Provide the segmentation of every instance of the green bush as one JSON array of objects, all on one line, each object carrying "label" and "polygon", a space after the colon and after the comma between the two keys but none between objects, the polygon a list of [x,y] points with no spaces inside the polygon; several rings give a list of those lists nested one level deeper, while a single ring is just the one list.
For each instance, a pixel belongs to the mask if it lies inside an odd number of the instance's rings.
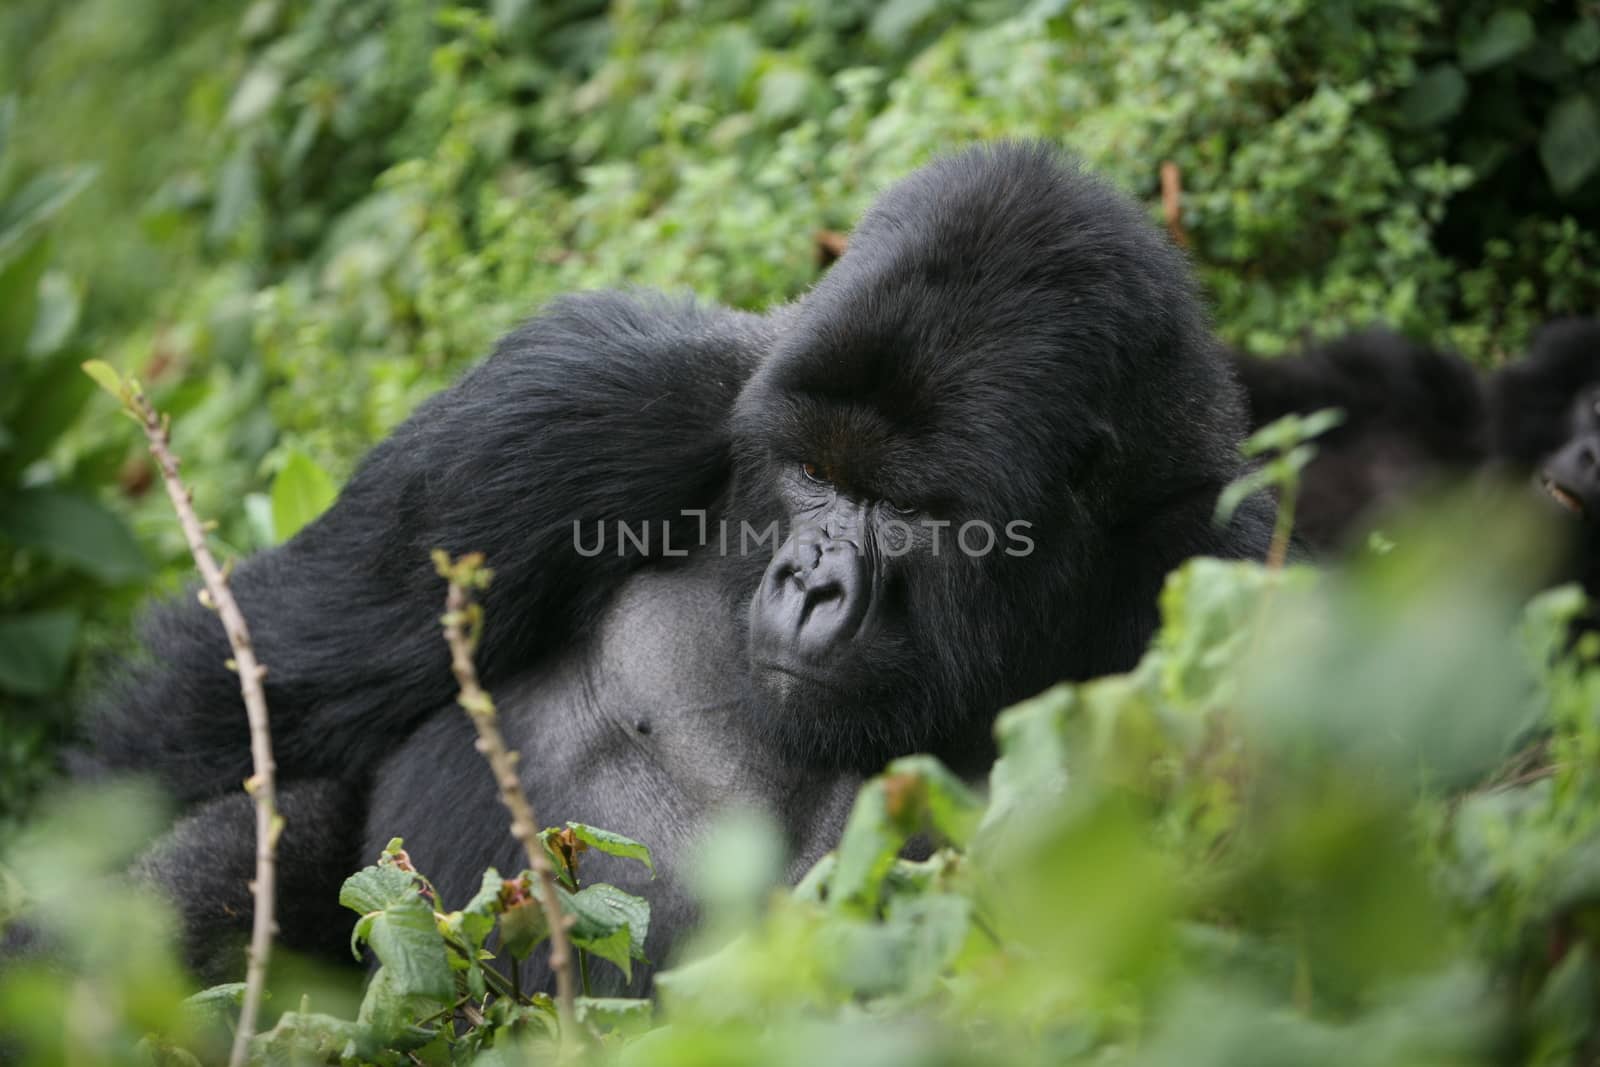
[{"label": "green bush", "polygon": [[[1587,651],[1562,653],[1579,594],[1564,588],[1535,601],[1512,643],[1514,577],[1535,560],[1539,543],[1507,506],[1473,501],[1471,550],[1450,534],[1470,517],[1450,510],[1431,523],[1394,525],[1390,549],[1338,574],[1197,559],[1172,576],[1162,597],[1163,629],[1132,673],[1054,689],[1005,713],[997,726],[1001,755],[982,796],[926,756],[899,760],[862,789],[838,847],[792,891],[777,890],[782,849],[770,827],[728,824],[685,863],[707,914],[700,938],[657,979],[658,1002],[579,998],[580,1017],[600,1059],[630,1063],[815,1062],[840,1055],[862,1064],[1044,1063],[1566,1063],[1597,1038],[1594,903],[1600,892],[1591,855],[1600,825],[1600,674]],[[555,1011],[548,997],[518,993],[504,971],[546,936],[526,881],[489,872],[473,900],[442,901],[396,846],[344,887],[356,936],[381,963],[358,1008],[301,998],[292,979],[277,982],[276,1021],[253,1045],[259,1063],[531,1062],[554,1053]],[[78,967],[70,982],[55,971],[14,968],[0,978],[0,1030],[28,1037],[29,1063],[57,1063],[64,1034],[97,1063],[224,1048],[234,985],[188,999],[163,950],[112,963],[106,956],[106,924],[123,918],[116,944],[152,936],[126,917],[147,912],[125,894],[65,892],[101,881],[89,850],[66,853],[48,838],[89,811],[80,800],[49,820],[12,858]],[[639,844],[575,824],[554,857],[587,973],[637,959],[649,907],[608,887],[580,882],[579,845],[649,861]],[[124,799],[99,836],[113,866],[139,841],[137,806]],[[67,990],[119,1007],[90,1028]],[[924,862],[895,858],[917,832],[942,845]]]},{"label": "green bush", "polygon": [[82,294],[71,278],[52,268],[51,231],[56,218],[94,178],[93,168],[64,166],[29,174],[12,166],[8,146],[18,118],[15,99],[0,97],[0,739],[0,838],[9,835],[11,818],[35,790],[67,723],[59,712],[88,632],[118,615],[107,606],[150,577],[150,565],[122,519],[100,501],[100,486],[115,478],[120,457],[111,450],[75,450],[63,443],[93,391],[77,367],[84,354],[78,326]]},{"label": "green bush", "polygon": [[[129,74],[104,65],[62,101],[55,54],[107,56],[164,72],[155,96],[187,118],[144,135],[152,165],[110,160],[124,219],[94,215],[95,247],[130,248],[168,272],[143,316],[98,317],[97,344],[155,388],[158,403],[182,415],[183,449],[200,468],[199,499],[241,550],[271,540],[270,524],[246,521],[238,502],[300,453],[341,479],[364,449],[487,348],[497,334],[559,291],[628,284],[668,287],[751,308],[795,297],[815,278],[815,232],[845,229],[875,192],[936,152],[982,137],[1035,136],[1061,141],[1154,207],[1161,163],[1175,163],[1184,183],[1179,220],[1228,339],[1273,352],[1300,338],[1381,319],[1489,362],[1515,354],[1540,319],[1592,310],[1600,298],[1599,168],[1587,133],[1600,98],[1599,16],[1537,3],[1437,5],[1420,0],[1031,3],[664,3],[265,0],[232,8],[232,41],[203,73],[191,53],[219,47],[212,21],[176,0],[141,0],[119,51],[40,0],[27,0],[10,19],[47,41],[22,69],[42,128],[94,126],[78,101],[116,90]],[[122,262],[73,240],[71,251],[126,306]],[[161,33],[181,44],[172,62],[150,54]],[[179,561],[180,545],[167,536],[157,554]],[[212,18],[228,26],[229,5],[212,5]]]}]

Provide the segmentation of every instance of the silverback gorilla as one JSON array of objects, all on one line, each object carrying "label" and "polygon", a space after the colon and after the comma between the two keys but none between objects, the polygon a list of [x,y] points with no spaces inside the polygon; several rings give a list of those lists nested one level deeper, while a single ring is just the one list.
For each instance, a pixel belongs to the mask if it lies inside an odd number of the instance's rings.
[{"label": "silverback gorilla", "polygon": [[[798,302],[757,316],[646,293],[603,292],[561,299],[507,336],[487,361],[424,406],[366,459],[332,508],[288,543],[243,562],[232,579],[264,663],[287,827],[282,846],[282,940],[305,951],[346,952],[351,917],[335,903],[340,881],[396,834],[449,901],[468,897],[486,866],[522,866],[455,693],[438,624],[444,590],[428,553],[482,551],[496,571],[478,661],[543,820],[583,819],[650,843],[661,862],[653,883],[597,857],[586,871],[652,900],[648,955],[660,962],[694,915],[675,864],[720,809],[764,809],[785,831],[797,873],[832,846],[859,781],[893,755],[928,750],[968,775],[987,767],[995,711],[1056,681],[1130,668],[1151,637],[1163,575],[1189,555],[1261,556],[1269,539],[1270,503],[1253,499],[1226,528],[1212,523],[1216,495],[1238,473],[1243,411],[1223,353],[1212,340],[1184,259],[1133,204],[1043,145],[1011,144],[969,151],[932,164],[886,192],[862,219],[844,257]],[[154,609],[143,630],[150,657],[126,669],[91,717],[92,766],[156,776],[188,813],[140,867],[182,906],[191,963],[204,972],[226,971],[249,917],[251,821],[239,784],[250,772],[245,719],[219,621],[190,598]],[[742,530],[783,532],[757,545]]]}]

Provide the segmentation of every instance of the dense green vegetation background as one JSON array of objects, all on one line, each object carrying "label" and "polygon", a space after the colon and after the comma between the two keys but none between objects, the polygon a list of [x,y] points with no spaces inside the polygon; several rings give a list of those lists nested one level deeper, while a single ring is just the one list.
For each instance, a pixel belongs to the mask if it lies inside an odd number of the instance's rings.
[{"label": "dense green vegetation background", "polygon": [[[224,548],[241,554],[282,539],[322,505],[365,448],[488,348],[497,333],[559,291],[627,283],[680,289],[750,308],[797,296],[818,275],[817,232],[844,231],[874,193],[936,152],[990,136],[1039,136],[1067,144],[1158,213],[1160,164],[1175,162],[1184,181],[1180,223],[1226,339],[1262,352],[1379,319],[1492,364],[1513,357],[1542,318],[1600,309],[1600,10],[1592,3],[1391,0],[981,1],[488,0],[10,0],[0,18],[0,295],[0,843],[11,839],[71,723],[67,710],[101,655],[123,643],[133,603],[184,581],[189,563],[134,434],[76,368],[91,355],[138,375],[174,421],[187,475]],[[1141,739],[1121,768],[1148,805],[1109,816],[1089,798],[1068,828],[1131,869],[1096,899],[1060,870],[1063,899],[1103,923],[1129,883],[1156,885],[1148,945],[1073,956],[1069,931],[1046,923],[1049,965],[986,984],[970,968],[952,979],[975,1017],[1095,1054],[1217,1013],[1171,994],[1175,975],[1261,976],[1239,954],[1283,970],[1242,999],[1250,1026],[1339,1043],[1330,1026],[1359,1026],[1375,1063],[1394,1051],[1375,1036],[1435,1025],[1369,1015],[1367,993],[1399,978],[1460,976],[1463,1001],[1434,1004],[1455,1044],[1420,1059],[1468,1063],[1507,1047],[1556,1059],[1592,1045],[1595,992],[1578,889],[1552,904],[1541,878],[1591,834],[1595,737],[1585,672],[1520,667],[1474,645],[1406,644],[1399,620],[1460,636],[1413,573],[1377,559],[1371,602],[1343,593],[1331,652],[1299,648],[1294,721],[1426,722],[1486,690],[1517,724],[1430,787],[1476,782],[1513,749],[1530,761],[1476,844],[1472,907],[1440,897],[1456,802],[1428,793],[1418,831],[1410,765],[1371,793],[1318,792],[1350,753],[1313,729],[1317,757],[1286,811],[1220,882],[1208,866],[1251,811],[1210,732],[1136,725],[1235,707],[1216,649],[1232,639],[1182,619],[1255,619],[1219,606],[1254,593],[1259,572],[1196,581],[1215,601],[1173,601],[1167,690],[1095,689],[1126,721],[1095,736]],[[814,1002],[925,1012],[953,987],[895,973],[862,990],[822,979]],[[1394,650],[1505,669],[1459,677],[1399,670]],[[1402,698],[1349,687],[1374,655],[1393,668]],[[1231,879],[1255,863],[1297,887],[1275,902]],[[1210,922],[1198,965],[1158,932]],[[1393,857],[1399,883],[1370,880],[1355,856]],[[1385,944],[1411,944],[1426,928],[1429,951],[1389,968]],[[940,1049],[883,1038],[883,1057],[939,1058]],[[1322,959],[1316,916],[1347,913],[1359,928],[1339,926]],[[1176,851],[1146,854],[1150,828]],[[1549,831],[1511,833],[1513,814]],[[1330,965],[1338,995],[1318,996]]]}]

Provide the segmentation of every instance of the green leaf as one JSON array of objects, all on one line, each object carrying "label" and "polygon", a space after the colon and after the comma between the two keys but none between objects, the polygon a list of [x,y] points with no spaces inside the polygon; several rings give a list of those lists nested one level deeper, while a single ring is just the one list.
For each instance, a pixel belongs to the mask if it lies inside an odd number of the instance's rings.
[{"label": "green leaf", "polygon": [[124,385],[120,374],[108,363],[98,360],[88,360],[81,365],[83,371],[102,389],[122,403]]},{"label": "green leaf", "polygon": [[938,12],[942,0],[886,0],[875,12],[869,25],[868,32],[871,39],[890,51],[899,51],[904,47],[912,34]]},{"label": "green leaf", "polygon": [[388,974],[392,989],[403,995],[443,1001],[452,998],[454,987],[443,938],[435,922],[432,907],[420,897],[413,897],[410,901],[400,902],[368,917],[366,939]]},{"label": "green leaf", "polygon": [[625,924],[608,934],[591,936],[580,939],[574,935],[573,943],[579,948],[612,963],[622,971],[626,979],[631,981],[632,937],[629,927]]},{"label": "green leaf", "polygon": [[62,350],[76,328],[81,314],[81,299],[78,290],[64,274],[52,271],[42,276],[37,291],[37,304],[32,329],[25,348],[32,357],[48,356]]},{"label": "green leaf", "polygon": [[569,822],[565,824],[578,839],[597,851],[611,855],[638,860],[654,873],[654,867],[649,848],[641,843],[619,834],[580,823]]},{"label": "green leaf", "polygon": [[258,201],[258,168],[252,143],[244,138],[235,148],[221,168],[212,214],[208,224],[207,238],[215,243],[233,236]]},{"label": "green leaf", "polygon": [[814,76],[804,68],[789,66],[778,66],[766,72],[760,79],[754,111],[759,118],[770,123],[789,121],[801,115],[809,106],[817,85]]},{"label": "green leaf", "polygon": [[493,929],[496,918],[501,911],[500,897],[504,882],[496,869],[491,867],[485,871],[479,890],[464,908],[449,915],[452,925],[474,950],[481,949]]},{"label": "green leaf", "polygon": [[1466,78],[1456,66],[1442,62],[1426,70],[1406,89],[1399,101],[1400,112],[1405,122],[1414,127],[1426,127],[1441,124],[1457,114],[1466,100],[1468,89]]},{"label": "green leaf", "polygon": [[1563,1053],[1559,1059],[1552,1056],[1550,1062],[1582,1061],[1581,1051],[1592,1038],[1593,1024],[1593,1005],[1600,990],[1600,973],[1586,943],[1579,939],[1554,968],[1544,982],[1532,1006],[1531,1014],[1547,1047],[1553,1045]]},{"label": "green leaf", "polygon": [[837,866],[837,852],[829,852],[819,859],[798,881],[791,893],[794,899],[807,903],[820,904],[824,901]]},{"label": "green leaf", "polygon": [[995,731],[1000,757],[990,770],[989,804],[978,830],[977,851],[999,832],[1018,829],[1030,820],[1030,812],[1049,811],[1062,805],[1068,785],[1068,749],[1065,724],[1080,706],[1077,687],[1064,683],[1004,711],[996,721]]},{"label": "green leaf", "polygon": [[371,1026],[319,1013],[287,1012],[276,1025],[252,1038],[250,1044],[250,1063],[268,1065],[395,1062],[389,1058],[380,1059],[384,1054],[384,1040]]},{"label": "green leaf", "polygon": [[220,1027],[232,1025],[246,993],[246,982],[231,982],[210,987],[185,999],[182,1005],[182,1010],[186,1020],[204,1027]]},{"label": "green leaf", "polygon": [[1230,522],[1240,506],[1250,497],[1273,486],[1274,480],[1272,472],[1262,468],[1256,468],[1248,471],[1227,485],[1219,495],[1214,511],[1213,522],[1219,526],[1223,526]]},{"label": "green leaf", "polygon": [[885,777],[878,777],[866,783],[859,792],[836,851],[837,860],[829,887],[829,904],[834,909],[870,914],[875,911],[881,884],[909,835],[892,813]]},{"label": "green leaf", "polygon": [[50,169],[34,177],[17,193],[0,204],[0,257],[4,257],[24,242],[35,228],[45,223],[93,181],[97,172],[96,168],[87,166],[64,166]]},{"label": "green leaf", "polygon": [[369,866],[346,879],[340,890],[339,901],[341,905],[361,914],[379,911],[418,897],[420,887],[414,875],[388,862]]},{"label": "green leaf", "polygon": [[49,240],[42,236],[30,242],[16,244],[8,252],[0,253],[0,360],[15,360],[26,352],[39,313],[39,286],[50,256]]},{"label": "green leaf", "polygon": [[1458,58],[1463,69],[1474,73],[1494,67],[1516,57],[1535,41],[1537,33],[1533,18],[1527,12],[1513,9],[1497,10],[1475,33],[1463,37],[1458,46]]},{"label": "green leaf", "polygon": [[1562,41],[1562,47],[1567,56],[1579,64],[1587,66],[1600,60],[1600,18],[1581,18],[1569,28]]},{"label": "green leaf", "polygon": [[836,920],[822,931],[824,965],[832,972],[832,977],[858,996],[923,995],[933,990],[966,942],[970,931],[971,901],[954,894],[932,893],[898,899],[890,905],[884,924]]},{"label": "green leaf", "polygon": [[704,63],[706,80],[729,100],[737,99],[747,80],[760,54],[760,44],[746,25],[735,22],[719,28],[711,37],[706,47]]},{"label": "green leaf", "polygon": [[532,0],[492,0],[490,7],[492,17],[498,29],[503,35],[515,28],[523,17]]},{"label": "green leaf", "polygon": [[94,385],[69,360],[53,360],[43,366],[31,367],[19,386],[18,404],[9,426],[13,438],[9,455],[0,458],[0,480],[9,473],[14,477],[30,464],[46,455],[77,418],[94,391]]},{"label": "green leaf", "polygon": [[30,549],[74,567],[109,585],[137,581],[147,575],[149,567],[140,547],[121,519],[90,497],[73,491],[45,488],[26,490],[11,497],[0,519],[0,537],[17,546]]},{"label": "green leaf", "polygon": [[928,820],[936,831],[952,844],[962,847],[969,843],[983,812],[984,804],[982,798],[938,759],[926,754],[896,759],[887,769],[889,774],[912,776],[919,780],[923,787],[919,799]]},{"label": "green leaf", "polygon": [[79,631],[80,617],[76,612],[63,610],[22,615],[0,616],[0,689],[27,695],[45,695],[56,691],[63,685]]},{"label": "green leaf", "polygon": [[341,888],[339,903],[363,914],[352,932],[352,948],[359,958],[359,943],[368,944],[381,965],[369,985],[360,1010],[360,1021],[387,1035],[406,1033],[411,1024],[445,1006],[455,997],[455,983],[445,942],[430,902],[420,893],[421,879],[390,861],[368,867],[347,879]]},{"label": "green leaf", "polygon": [[635,1036],[643,1033],[649,1029],[653,1020],[653,1002],[647,999],[576,997],[575,1002],[576,1016],[579,1023],[615,1032],[624,1036]]},{"label": "green leaf", "polygon": [[283,76],[276,68],[266,63],[259,63],[249,69],[239,81],[228,107],[225,120],[229,126],[240,127],[255,123],[267,113],[277,99],[283,86]]},{"label": "green leaf", "polygon": [[274,534],[280,542],[287,540],[327,509],[337,497],[337,488],[330,476],[306,455],[297,451],[291,453],[272,483],[271,497]]},{"label": "green leaf", "polygon": [[500,916],[501,948],[518,960],[528,958],[536,947],[546,939],[549,933],[549,926],[539,901],[531,897],[505,908]]},{"label": "green leaf", "polygon": [[1287,452],[1296,446],[1316,438],[1344,421],[1345,415],[1341,409],[1329,408],[1306,414],[1291,413],[1272,421],[1250,435],[1241,447],[1241,451],[1248,456]]},{"label": "green leaf", "polygon": [[1539,156],[1553,187],[1558,194],[1565,195],[1579,189],[1600,167],[1600,111],[1589,96],[1579,93],[1567,97],[1553,108],[1539,139]]},{"label": "green leaf", "polygon": [[615,964],[631,980],[631,959],[644,959],[644,945],[649,931],[650,911],[648,901],[604,883],[588,886],[574,894],[562,892],[563,910],[576,918],[569,932],[573,944]]},{"label": "green leaf", "polygon": [[9,146],[12,132],[14,128],[17,111],[17,100],[14,94],[8,94],[0,98],[0,165],[3,165]]}]

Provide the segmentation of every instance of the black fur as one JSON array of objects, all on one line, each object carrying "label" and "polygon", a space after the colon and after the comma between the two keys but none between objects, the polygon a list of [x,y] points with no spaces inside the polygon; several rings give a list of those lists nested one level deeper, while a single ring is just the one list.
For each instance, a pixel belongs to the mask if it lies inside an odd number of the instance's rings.
[{"label": "black fur", "polygon": [[1265,360],[1236,354],[1235,367],[1246,389],[1254,429],[1287,413],[1338,407],[1346,412],[1346,422],[1318,440],[1319,453],[1305,473],[1297,515],[1300,534],[1313,549],[1347,549],[1375,514],[1432,486],[1481,476],[1522,482],[1561,502],[1569,510],[1569,552],[1558,554],[1547,577],[1552,582],[1580,580],[1592,599],[1600,595],[1600,325],[1597,319],[1566,319],[1549,323],[1535,336],[1528,355],[1484,377],[1459,358],[1378,329],[1353,334],[1295,357]]},{"label": "black fur", "polygon": [[[1238,473],[1243,412],[1223,354],[1210,338],[1185,261],[1137,207],[1041,145],[1012,145],[967,152],[927,167],[881,197],[832,271],[798,303],[758,317],[647,294],[600,293],[564,299],[507,337],[488,361],[426,405],[370,455],[330,511],[287,544],[243,563],[233,580],[265,664],[280,777],[325,789],[325,810],[301,816],[341,836],[367,806],[363,847],[342,857],[338,840],[285,855],[288,885],[323,897],[394,833],[452,901],[472,891],[484,866],[521,867],[454,692],[438,624],[444,592],[428,550],[482,551],[496,571],[479,660],[543,820],[582,819],[642,838],[662,856],[663,877],[647,886],[625,867],[597,859],[584,877],[612,879],[650,895],[656,912],[648,948],[658,962],[693,915],[675,866],[722,806],[764,807],[787,831],[799,871],[834,842],[858,780],[894,754],[926,749],[975,774],[990,758],[989,726],[997,709],[1052,682],[1130,668],[1152,634],[1162,576],[1187,555],[1262,556],[1270,534],[1270,504],[1254,498],[1225,530],[1210,520],[1217,492]],[[250,764],[243,715],[218,621],[191,599],[158,608],[144,630],[150,656],[104,696],[92,731],[98,760],[110,769],[153,773],[190,804],[236,791]],[[232,799],[200,807],[150,867],[187,910],[194,945],[211,943],[249,918],[189,901],[236,898],[250,866],[231,846],[203,861],[205,833],[238,834]],[[923,521],[1030,523],[1031,554],[933,552]],[[573,521],[662,525],[687,557],[607,544],[592,558],[575,547]],[[821,530],[747,556],[717,546],[720,522]],[[285,937],[327,938],[320,910],[291,901]],[[884,538],[895,515],[917,523],[914,550],[896,556]]]},{"label": "black fur", "polygon": [[[183,955],[200,977],[213,982],[235,981],[243,974],[253,901],[249,880],[236,877],[239,872],[253,872],[256,842],[254,800],[241,790],[204,802],[180,819],[166,836],[136,863],[133,876],[160,889],[181,906],[184,920],[181,930]],[[339,780],[298,780],[286,784],[278,793],[278,809],[285,822],[278,844],[278,917],[281,945],[302,955],[340,964],[350,959],[349,940],[352,914],[327,889],[343,880],[360,845],[365,790]]]},{"label": "black fur", "polygon": [[1345,421],[1316,440],[1317,454],[1304,472],[1296,510],[1296,533],[1311,550],[1344,550],[1373,516],[1427,489],[1468,476],[1488,459],[1491,445],[1485,389],[1474,369],[1458,356],[1421,345],[1391,331],[1371,328],[1313,348],[1301,355],[1272,359],[1235,355],[1234,366],[1245,387],[1253,430],[1288,414],[1340,408]]},{"label": "black fur", "polygon": [[1584,627],[1591,630],[1600,624],[1595,605],[1600,599],[1600,319],[1571,319],[1552,321],[1536,335],[1527,358],[1500,369],[1490,380],[1492,438],[1497,458],[1523,478],[1531,472],[1533,481],[1561,506],[1573,526],[1570,551],[1558,578],[1581,581],[1591,603]]},{"label": "black fur", "polygon": [[1570,318],[1547,323],[1534,338],[1526,358],[1506,365],[1490,378],[1492,444],[1497,457],[1524,470],[1533,470],[1544,460],[1557,451],[1573,436],[1573,403],[1580,393],[1600,382],[1600,319]]}]

